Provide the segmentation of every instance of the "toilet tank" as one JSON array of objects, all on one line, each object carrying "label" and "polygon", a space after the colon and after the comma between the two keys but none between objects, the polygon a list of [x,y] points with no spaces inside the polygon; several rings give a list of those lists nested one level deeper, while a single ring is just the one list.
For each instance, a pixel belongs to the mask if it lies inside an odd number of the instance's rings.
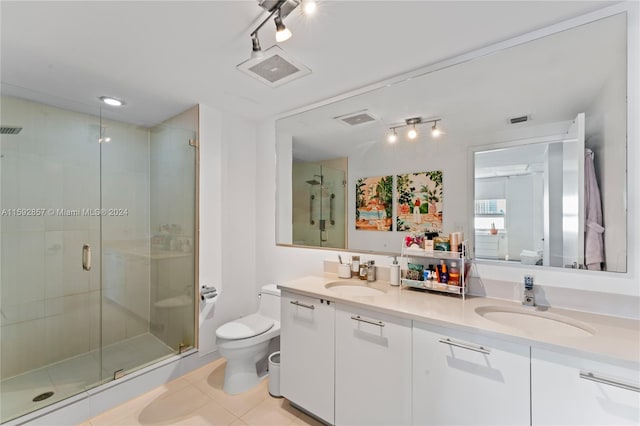
[{"label": "toilet tank", "polygon": [[260,292],[259,309],[259,313],[262,315],[275,320],[280,321],[280,291],[275,284],[269,284],[262,287]]}]

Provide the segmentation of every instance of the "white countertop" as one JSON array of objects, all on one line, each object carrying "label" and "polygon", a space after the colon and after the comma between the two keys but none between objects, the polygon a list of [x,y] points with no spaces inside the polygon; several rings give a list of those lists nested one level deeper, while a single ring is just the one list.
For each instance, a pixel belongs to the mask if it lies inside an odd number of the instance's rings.
[{"label": "white countertop", "polygon": [[[627,366],[637,369],[640,362],[640,321],[570,310],[553,308],[526,308],[543,316],[553,317],[558,316],[566,318],[591,331],[594,335],[576,336],[553,332],[540,327],[529,331],[507,326],[483,317],[476,312],[476,308],[491,307],[520,310],[522,305],[516,302],[489,298],[469,296],[464,300],[459,296],[455,296],[414,290],[401,286],[392,286],[382,281],[371,283],[357,279],[340,279],[334,274],[327,273],[322,276],[309,276],[278,284],[281,289],[308,296],[316,297],[346,305],[351,305],[418,321],[470,331],[480,332],[486,335],[533,346],[579,355],[590,354],[597,357],[605,357],[604,361],[621,361]],[[352,281],[354,285],[363,285],[384,291],[383,294],[372,296],[344,296],[326,288],[326,284],[337,281]]]}]

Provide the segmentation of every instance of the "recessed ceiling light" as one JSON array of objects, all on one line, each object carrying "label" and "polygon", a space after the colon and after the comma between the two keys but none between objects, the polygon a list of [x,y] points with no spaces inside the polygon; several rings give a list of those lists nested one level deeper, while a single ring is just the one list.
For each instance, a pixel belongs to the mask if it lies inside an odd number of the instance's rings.
[{"label": "recessed ceiling light", "polygon": [[102,96],[98,98],[106,104],[112,106],[120,106],[124,105],[124,101],[123,101],[119,99],[107,96]]}]

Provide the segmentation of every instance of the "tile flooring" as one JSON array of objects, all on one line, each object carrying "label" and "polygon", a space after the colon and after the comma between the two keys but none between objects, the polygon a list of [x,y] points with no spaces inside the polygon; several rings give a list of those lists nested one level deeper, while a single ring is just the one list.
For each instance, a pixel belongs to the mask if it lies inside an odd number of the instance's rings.
[{"label": "tile flooring", "polygon": [[188,374],[155,389],[95,417],[79,426],[196,425],[254,425],[258,426],[307,425],[321,426],[320,422],[291,406],[286,399],[271,397],[268,392],[268,379],[264,379],[257,387],[238,395],[228,395],[222,390],[226,361],[221,358]]},{"label": "tile flooring", "polygon": [[[98,384],[102,378],[112,377],[115,371],[121,369],[127,370],[139,367],[174,354],[173,350],[148,332],[113,344],[105,347],[102,352],[102,371],[100,371],[100,354],[96,351],[89,352],[63,361],[0,381],[0,421],[3,422],[77,394]],[[48,391],[53,391],[55,395],[39,403],[31,401],[35,396]]]}]

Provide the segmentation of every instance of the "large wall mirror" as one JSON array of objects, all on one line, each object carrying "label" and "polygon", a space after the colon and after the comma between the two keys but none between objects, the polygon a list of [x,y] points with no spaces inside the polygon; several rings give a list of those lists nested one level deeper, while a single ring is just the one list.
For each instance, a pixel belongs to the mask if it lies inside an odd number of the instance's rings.
[{"label": "large wall mirror", "polygon": [[[443,234],[463,232],[474,258],[536,265],[626,272],[627,266],[627,214],[626,210],[627,166],[627,14],[621,13],[451,65],[277,120],[277,243],[281,245],[340,248],[381,253],[400,253],[404,236],[412,230],[423,230],[436,223]],[[423,118],[413,139],[406,135],[413,125],[397,127],[395,144],[388,141],[389,130],[415,117]],[[598,222],[593,206],[596,195],[600,200],[602,221]],[[437,171],[440,182],[420,181],[424,176],[433,176]],[[431,133],[434,124],[443,132],[438,138]]]}]

